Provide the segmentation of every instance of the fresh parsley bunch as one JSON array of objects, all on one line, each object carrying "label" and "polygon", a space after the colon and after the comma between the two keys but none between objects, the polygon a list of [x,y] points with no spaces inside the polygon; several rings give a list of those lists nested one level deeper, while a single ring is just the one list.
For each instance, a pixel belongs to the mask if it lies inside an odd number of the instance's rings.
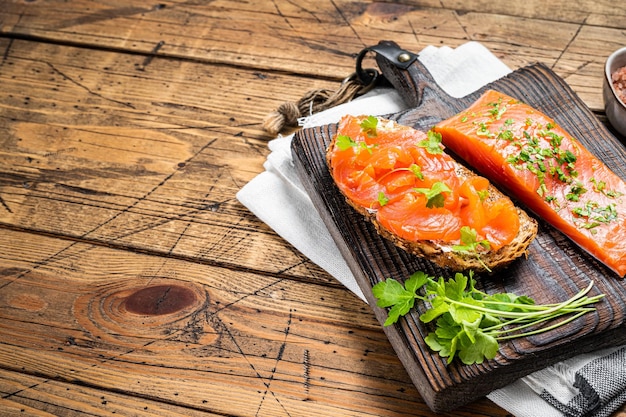
[{"label": "fresh parsley bunch", "polygon": [[[572,321],[595,308],[586,307],[599,301],[604,295],[586,296],[592,287],[593,283],[568,300],[561,303],[538,305],[531,298],[510,293],[487,294],[475,288],[475,281],[471,270],[468,277],[460,272],[446,282],[442,276],[437,280],[420,271],[411,275],[403,284],[396,280],[390,278],[375,285],[372,290],[379,307],[390,307],[384,326],[391,325],[413,308],[416,299],[426,302],[431,306],[419,318],[424,323],[435,322],[437,328],[424,339],[427,345],[450,363],[457,355],[464,364],[482,363],[486,359],[493,359],[497,354],[500,341],[537,334],[554,329]],[[424,295],[418,295],[418,289],[425,287]]]}]

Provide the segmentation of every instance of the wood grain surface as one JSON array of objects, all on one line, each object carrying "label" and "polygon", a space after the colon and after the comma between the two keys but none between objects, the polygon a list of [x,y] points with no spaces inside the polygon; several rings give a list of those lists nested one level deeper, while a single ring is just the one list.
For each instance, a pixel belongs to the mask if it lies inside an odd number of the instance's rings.
[{"label": "wood grain surface", "polygon": [[[136,0],[0,0],[0,415],[277,416],[435,416],[419,394],[369,307],[272,231],[236,200],[236,191],[262,171],[271,136],[262,130],[263,117],[284,102],[297,100],[307,91],[321,88],[334,90],[354,69],[354,59],[362,48],[389,38],[416,52],[429,45],[454,47],[471,40],[481,41],[512,69],[542,61],[569,84],[594,112],[602,117],[602,64],[611,51],[626,44],[626,11],[605,0],[504,2],[436,0],[390,2],[372,1],[237,0],[148,2]],[[505,417],[508,412],[481,398],[448,415]]]}]

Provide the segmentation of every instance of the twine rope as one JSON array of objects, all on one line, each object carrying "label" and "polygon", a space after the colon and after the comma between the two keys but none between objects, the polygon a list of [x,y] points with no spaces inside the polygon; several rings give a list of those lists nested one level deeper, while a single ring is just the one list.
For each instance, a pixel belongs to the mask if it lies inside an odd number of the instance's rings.
[{"label": "twine rope", "polygon": [[298,121],[302,118],[350,101],[360,95],[364,94],[372,88],[374,84],[364,85],[354,74],[344,80],[336,91],[325,89],[318,89],[309,91],[301,98],[296,102],[286,102],[280,105],[277,109],[266,116],[263,122],[263,129],[271,135],[276,135],[283,131],[286,127],[294,127],[298,126]]}]

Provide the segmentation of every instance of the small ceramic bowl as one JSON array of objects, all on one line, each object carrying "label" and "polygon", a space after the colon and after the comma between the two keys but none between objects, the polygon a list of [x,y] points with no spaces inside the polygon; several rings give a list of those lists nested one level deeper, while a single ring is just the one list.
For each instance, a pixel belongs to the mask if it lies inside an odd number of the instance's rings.
[{"label": "small ceramic bowl", "polygon": [[619,68],[626,66],[626,46],[616,51],[609,56],[606,62],[603,86],[603,95],[605,110],[608,119],[612,126],[622,135],[626,137],[626,104],[619,99],[617,93],[612,83],[611,74]]}]

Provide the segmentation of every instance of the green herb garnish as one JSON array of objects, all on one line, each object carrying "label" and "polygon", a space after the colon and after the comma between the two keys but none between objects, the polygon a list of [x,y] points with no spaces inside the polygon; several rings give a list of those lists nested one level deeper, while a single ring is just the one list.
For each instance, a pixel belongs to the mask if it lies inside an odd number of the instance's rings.
[{"label": "green herb garnish", "polygon": [[381,191],[378,193],[377,200],[381,207],[383,207],[389,202],[389,198],[386,196],[384,192]]},{"label": "green herb garnish", "polygon": [[[498,351],[500,341],[528,336],[556,329],[595,309],[588,306],[601,300],[605,295],[587,296],[594,282],[569,299],[561,303],[538,305],[531,298],[510,293],[487,294],[475,288],[476,282],[471,271],[466,275],[459,273],[447,281],[442,277],[437,280],[423,272],[419,271],[410,276],[403,284],[391,278],[377,284],[371,289],[379,307],[390,308],[384,325],[388,326],[397,322],[400,317],[406,315],[414,306],[416,299],[431,305],[420,317],[423,323],[435,322],[435,329],[426,336],[425,341],[429,347],[447,360],[448,365],[457,355],[464,364],[482,363],[486,359],[493,359]],[[424,295],[418,294],[418,290],[424,286]]]},{"label": "green herb garnish", "polygon": [[592,179],[590,180],[594,185],[594,191],[599,192],[607,196],[607,197],[614,198],[621,197],[622,193],[614,190],[610,190],[606,188],[606,183],[603,181],[598,181],[594,178],[590,178]]},{"label": "green herb garnish", "polygon": [[350,148],[350,147],[354,147],[358,144],[350,137],[346,135],[338,135],[336,139],[336,145],[340,150],[344,151]]},{"label": "green herb garnish", "polygon": [[511,130],[507,129],[506,130],[502,130],[497,136],[498,139],[500,139],[508,141],[512,141],[515,137],[514,138],[514,134]]},{"label": "green herb garnish", "polygon": [[422,140],[416,145],[426,149],[427,152],[431,154],[442,154],[443,150],[441,145],[442,137],[440,133],[430,130],[427,133],[427,139]]},{"label": "green herb garnish", "polygon": [[496,120],[500,120],[502,116],[506,111],[507,110],[507,106],[502,104],[502,102],[501,98],[497,101],[499,102],[489,103],[489,105],[494,108],[488,111],[491,116]]},{"label": "green herb garnish", "polygon": [[357,152],[363,149],[368,151],[371,155],[372,149],[377,145],[368,145],[365,141],[360,142],[356,142],[350,137],[346,135],[338,135],[336,139],[336,145],[340,150],[344,151],[352,147],[358,150]]},{"label": "green herb garnish", "polygon": [[617,210],[615,204],[611,203],[606,206],[600,206],[599,203],[593,201],[589,201],[582,207],[577,207],[571,210],[578,217],[586,219],[582,222],[578,222],[579,226],[586,229],[592,229],[601,225],[614,221],[618,218]]},{"label": "green herb garnish", "polygon": [[422,180],[424,179],[424,175],[422,173],[421,168],[419,165],[415,164],[411,164],[408,168],[408,170],[414,174],[418,179]]},{"label": "green herb garnish", "polygon": [[376,137],[377,135],[377,130],[378,120],[379,119],[374,116],[369,116],[361,122],[360,127],[361,127],[363,132],[367,134],[367,136],[372,137]]},{"label": "green herb garnish", "polygon": [[479,136],[491,137],[495,137],[496,135],[490,131],[487,124],[485,123],[478,123],[478,127],[475,133]]},{"label": "green herb garnish", "polygon": [[395,168],[381,176],[378,181],[380,182],[382,179],[392,174],[402,171],[406,171],[410,172],[415,175],[418,179],[423,180],[424,176],[419,165],[418,165],[414,163],[406,167],[401,167]]},{"label": "green herb garnish", "polygon": [[463,226],[460,230],[461,236],[460,238],[461,244],[452,246],[452,250],[459,253],[474,255],[487,271],[491,272],[491,269],[484,263],[480,257],[480,249],[482,248],[486,250],[490,250],[490,244],[488,240],[477,241],[477,234],[476,230],[467,226]]},{"label": "green herb garnish", "polygon": [[583,195],[587,190],[581,182],[578,182],[570,187],[570,192],[566,194],[566,200],[571,201],[575,202],[579,201],[581,195]]},{"label": "green herb garnish", "polygon": [[427,200],[426,207],[429,208],[440,208],[444,206],[445,200],[444,192],[449,192],[453,191],[444,183],[440,181],[433,183],[432,188],[415,188],[415,191],[422,193],[426,196]]}]

